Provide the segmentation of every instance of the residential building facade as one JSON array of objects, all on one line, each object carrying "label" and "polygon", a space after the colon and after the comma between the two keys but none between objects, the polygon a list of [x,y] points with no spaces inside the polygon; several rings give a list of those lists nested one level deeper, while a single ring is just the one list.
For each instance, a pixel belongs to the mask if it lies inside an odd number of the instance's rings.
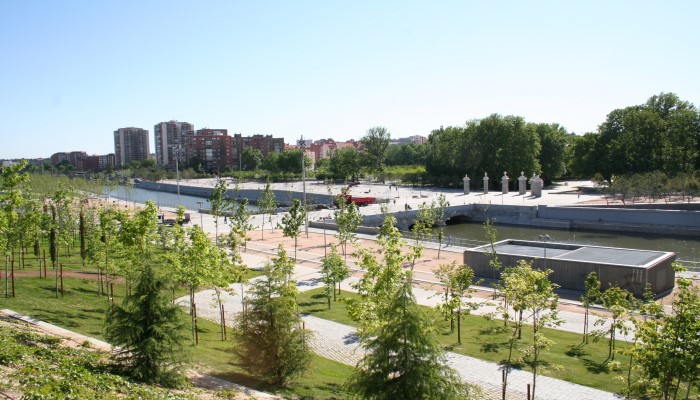
[{"label": "residential building facade", "polygon": [[243,151],[247,148],[250,147],[261,151],[263,157],[267,157],[270,153],[274,152],[279,153],[285,149],[284,138],[275,138],[270,135],[262,135],[258,134],[251,136],[244,137],[240,134],[234,134],[233,139],[233,165],[240,169]]},{"label": "residential building facade", "polygon": [[228,167],[233,167],[233,138],[229,136],[226,129],[202,129],[195,131],[191,131],[185,132],[183,136],[184,144],[184,150],[187,163],[199,162],[206,171],[219,173],[223,171]]},{"label": "residential building facade", "polygon": [[149,142],[149,133],[146,129],[131,127],[120,128],[114,132],[114,143],[116,163],[116,167],[123,167],[133,161],[144,161],[148,159],[150,153]]},{"label": "residential building facade", "polygon": [[161,167],[175,169],[176,152],[184,146],[183,137],[184,133],[194,131],[194,125],[190,123],[171,120],[172,121],[158,123],[154,127],[154,144],[155,148],[156,164]]}]

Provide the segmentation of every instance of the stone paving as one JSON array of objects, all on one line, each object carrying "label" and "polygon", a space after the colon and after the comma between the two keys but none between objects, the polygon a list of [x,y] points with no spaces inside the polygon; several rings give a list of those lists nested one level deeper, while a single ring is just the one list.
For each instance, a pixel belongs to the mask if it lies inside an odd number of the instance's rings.
[{"label": "stone paving", "polygon": [[[310,343],[315,353],[341,363],[354,366],[361,359],[363,352],[353,327],[310,316],[303,316],[305,327],[315,333]],[[501,370],[498,364],[449,352],[447,356],[448,364],[458,372],[464,381],[480,386],[484,392],[484,399],[500,399]],[[545,400],[603,400],[620,398],[614,394],[552,378],[540,376],[537,382],[537,398]],[[299,291],[310,290],[322,286],[319,270],[298,264],[291,279],[297,280]],[[196,293],[195,298],[199,316],[213,321],[220,322],[213,289]],[[515,370],[509,374],[509,383],[508,398],[519,399],[525,398],[527,385],[532,379],[531,374],[525,371]],[[225,305],[228,325],[242,308],[242,299],[240,294],[246,290],[246,285],[234,285],[235,294],[226,293],[221,295]],[[437,300],[434,292],[425,289],[417,288],[413,291],[419,303],[425,305],[435,305]],[[247,253],[243,253],[244,262],[251,268],[261,268],[272,254],[266,256]],[[580,332],[582,326],[576,325],[578,313],[564,313],[563,317],[571,319],[571,329]],[[343,290],[351,290],[350,284],[358,278],[350,278],[342,284]],[[182,306],[187,308],[188,296],[176,300]]]}]

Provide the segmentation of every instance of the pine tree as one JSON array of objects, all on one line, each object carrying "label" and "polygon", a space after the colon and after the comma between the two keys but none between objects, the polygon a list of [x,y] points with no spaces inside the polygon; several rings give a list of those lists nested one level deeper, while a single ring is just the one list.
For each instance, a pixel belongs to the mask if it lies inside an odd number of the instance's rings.
[{"label": "pine tree", "polygon": [[363,346],[367,353],[358,364],[346,384],[346,388],[360,399],[462,399],[469,398],[469,394],[455,371],[446,365],[445,355],[434,338],[434,327],[417,305],[412,290],[411,273],[406,271],[402,283],[389,303],[379,310],[379,318],[385,321],[377,331],[377,335],[363,340]]},{"label": "pine tree", "polygon": [[254,375],[272,384],[283,385],[300,375],[306,370],[310,362],[311,354],[306,343],[309,333],[303,329],[301,319],[297,312],[296,295],[296,282],[288,279],[293,262],[288,258],[285,251],[280,247],[277,257],[264,267],[263,279],[257,280],[252,286],[252,297],[248,299],[246,311],[239,314],[235,335],[239,346],[236,350],[238,356],[245,369]]},{"label": "pine tree", "polygon": [[126,368],[126,372],[131,376],[141,381],[169,386],[180,386],[186,381],[181,371],[184,360],[183,344],[186,338],[182,316],[178,308],[170,303],[165,291],[166,285],[163,279],[157,277],[150,266],[146,265],[137,282],[132,294],[126,297],[121,306],[115,305],[108,310],[106,321],[106,338],[118,349],[114,355],[115,359]]}]

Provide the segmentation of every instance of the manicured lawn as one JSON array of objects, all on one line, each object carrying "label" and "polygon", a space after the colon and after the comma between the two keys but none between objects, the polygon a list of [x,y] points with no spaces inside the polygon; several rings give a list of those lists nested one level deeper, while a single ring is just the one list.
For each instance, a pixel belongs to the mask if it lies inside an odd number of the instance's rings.
[{"label": "manicured lawn", "polygon": [[[540,357],[546,363],[544,375],[612,392],[619,392],[625,383],[615,380],[619,375],[626,375],[627,358],[617,354],[614,361],[619,361],[624,371],[610,371],[606,362],[608,353],[607,340],[582,345],[582,335],[550,329],[546,329],[545,335],[555,342],[554,346]],[[437,337],[440,344],[447,350],[489,361],[502,362],[507,359],[511,330],[503,331],[503,320],[489,320],[484,317],[468,315],[464,317],[462,324],[462,345],[457,345],[457,332],[450,333],[450,322],[445,320],[433,308],[423,307],[431,315],[437,326]],[[348,317],[345,302],[332,302],[332,309],[328,310],[323,288],[298,293],[297,299],[301,312],[356,327],[355,322]],[[519,368],[528,370],[528,360],[523,349],[530,344],[532,339],[531,326],[525,325],[522,331],[522,339],[517,342],[514,359]],[[355,293],[343,293],[344,298],[357,298]],[[626,342],[617,342],[618,349],[626,346]]]}]

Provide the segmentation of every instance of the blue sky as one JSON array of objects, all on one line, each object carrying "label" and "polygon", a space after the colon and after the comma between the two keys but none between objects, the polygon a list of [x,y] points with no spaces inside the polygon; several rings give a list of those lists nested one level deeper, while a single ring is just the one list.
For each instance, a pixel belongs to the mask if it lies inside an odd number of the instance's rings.
[{"label": "blue sky", "polygon": [[57,151],[85,151],[92,155],[113,152],[113,130],[131,125],[152,131],[155,123],[174,119],[193,123],[196,128],[226,128],[231,133],[275,135],[293,143],[302,135],[309,138],[359,139],[370,126],[385,125],[394,137],[426,135],[440,126],[457,125],[495,113],[522,116],[531,122],[557,122],[575,133],[593,132],[611,110],[641,103],[656,93],[672,92],[700,107],[700,23],[700,1],[346,1],[47,1],[1,0],[0,5],[0,119],[0,158],[47,157]]}]

